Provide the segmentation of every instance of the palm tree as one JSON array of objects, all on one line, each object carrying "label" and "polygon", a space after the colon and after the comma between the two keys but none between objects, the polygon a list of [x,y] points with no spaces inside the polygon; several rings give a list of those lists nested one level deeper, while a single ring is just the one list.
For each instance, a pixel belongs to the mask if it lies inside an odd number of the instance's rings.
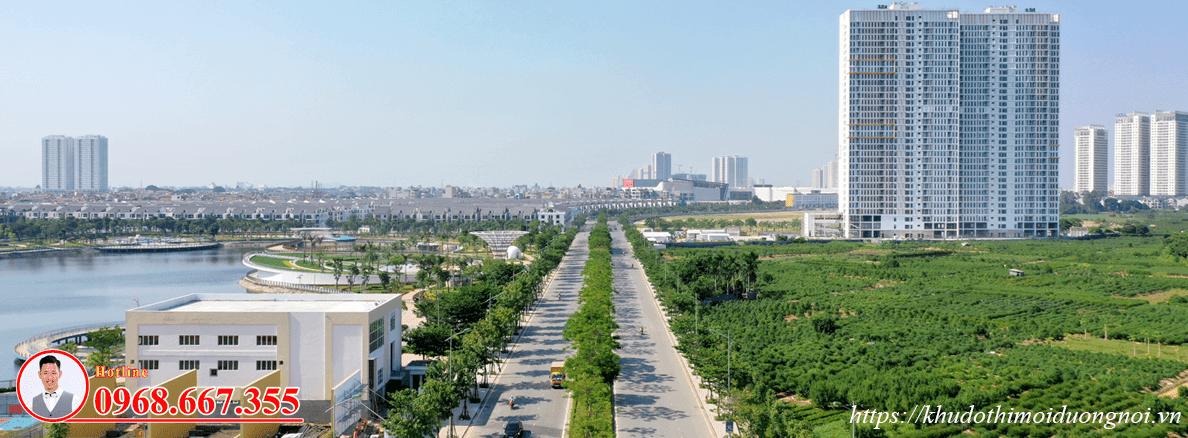
[{"label": "palm tree", "polygon": [[343,275],[344,271],[343,259],[339,257],[332,258],[332,264],[333,274],[336,281],[335,285],[337,290],[339,283],[339,278]]}]

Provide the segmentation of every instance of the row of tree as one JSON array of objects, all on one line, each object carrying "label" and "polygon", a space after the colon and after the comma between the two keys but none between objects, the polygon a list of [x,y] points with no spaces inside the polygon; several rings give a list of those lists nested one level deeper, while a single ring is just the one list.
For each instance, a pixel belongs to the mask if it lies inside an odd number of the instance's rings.
[{"label": "row of tree", "polygon": [[[213,238],[219,235],[248,236],[286,232],[291,229],[316,225],[311,220],[217,219],[213,218],[193,219],[181,219],[152,217],[141,219],[125,219],[112,217],[83,219],[72,217],[49,219],[28,219],[22,216],[12,223],[0,224],[0,239],[24,240],[37,239],[71,240],[80,239],[94,240],[139,234],[159,234],[205,236]],[[480,245],[482,240],[469,235],[469,231],[506,229],[532,231],[540,228],[540,222],[523,219],[449,222],[419,221],[412,219],[398,219],[384,220],[374,217],[360,218],[353,216],[348,220],[340,222],[328,221],[327,226],[354,233],[363,226],[369,226],[372,234],[385,235],[394,232],[405,234],[422,234],[431,233],[457,237],[463,244]]]},{"label": "row of tree", "polygon": [[579,294],[579,308],[567,321],[563,334],[564,339],[573,342],[574,355],[566,360],[565,367],[567,378],[565,385],[572,395],[574,402],[574,410],[569,427],[569,436],[585,438],[614,437],[613,383],[620,373],[620,356],[614,352],[621,346],[613,335],[618,326],[614,319],[613,290],[613,279],[610,248],[611,238],[604,213],[598,217],[598,222],[591,232],[589,240],[589,258],[582,273],[585,279]]},{"label": "row of tree", "polygon": [[535,262],[526,270],[519,265],[488,262],[476,276],[477,282],[464,287],[438,290],[435,297],[418,305],[416,311],[426,318],[426,324],[405,332],[404,339],[407,351],[416,354],[445,356],[446,360],[436,362],[429,367],[425,381],[419,390],[405,389],[390,394],[388,417],[384,422],[385,431],[393,436],[406,437],[436,436],[442,419],[448,417],[461,398],[467,396],[473,401],[477,400],[479,370],[492,366],[498,361],[498,351],[502,351],[518,328],[524,311],[539,298],[545,276],[559,264],[578,230],[572,229],[567,232],[555,234],[546,247],[537,252]]}]

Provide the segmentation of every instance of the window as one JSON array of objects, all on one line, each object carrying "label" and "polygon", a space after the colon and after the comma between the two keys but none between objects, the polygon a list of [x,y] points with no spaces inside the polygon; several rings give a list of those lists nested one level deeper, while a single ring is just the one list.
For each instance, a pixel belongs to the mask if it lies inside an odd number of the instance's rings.
[{"label": "window", "polygon": [[217,370],[238,370],[238,360],[219,360],[217,364]]},{"label": "window", "polygon": [[200,339],[199,335],[179,335],[179,345],[200,345]]},{"label": "window", "polygon": [[238,336],[224,335],[219,335],[218,338],[218,345],[239,345]]},{"label": "window", "polygon": [[384,326],[382,318],[370,323],[370,333],[369,335],[370,347],[369,351],[374,352],[381,346],[384,344]]},{"label": "window", "polygon": [[153,335],[142,335],[138,337],[138,345],[159,345],[159,336]]},{"label": "window", "polygon": [[277,370],[277,360],[257,360],[256,363],[256,370]]},{"label": "window", "polygon": [[257,336],[256,345],[277,345],[277,336],[273,335],[266,335],[262,336]]},{"label": "window", "polygon": [[179,370],[197,370],[200,366],[200,360],[180,360],[179,363]]},{"label": "window", "polygon": [[397,320],[396,315],[394,312],[390,317],[389,331],[390,330],[395,330],[397,326]]},{"label": "window", "polygon": [[139,363],[140,369],[145,370],[155,370],[159,369],[159,360],[140,360]]}]

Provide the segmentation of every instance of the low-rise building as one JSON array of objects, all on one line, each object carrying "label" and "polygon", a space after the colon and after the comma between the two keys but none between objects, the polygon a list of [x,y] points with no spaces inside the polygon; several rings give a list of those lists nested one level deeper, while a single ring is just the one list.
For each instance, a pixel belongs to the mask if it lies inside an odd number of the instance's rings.
[{"label": "low-rise building", "polygon": [[279,369],[281,386],[299,387],[302,406],[319,406],[323,411],[333,404],[334,388],[363,386],[382,394],[389,380],[399,373],[401,350],[401,294],[190,294],[126,311],[126,358],[129,366],[147,371],[148,377],[127,379],[127,386],[131,390],[160,384],[190,370],[198,370],[197,382],[200,387],[230,386],[241,387]]}]

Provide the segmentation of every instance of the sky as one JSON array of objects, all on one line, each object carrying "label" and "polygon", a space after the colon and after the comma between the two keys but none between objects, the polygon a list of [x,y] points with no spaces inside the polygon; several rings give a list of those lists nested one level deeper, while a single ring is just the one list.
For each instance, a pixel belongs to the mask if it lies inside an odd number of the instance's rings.
[{"label": "sky", "polygon": [[[750,177],[778,185],[808,184],[812,172],[836,156],[838,132],[839,15],[847,9],[870,9],[889,2],[510,1],[184,2],[12,2],[0,18],[0,187],[33,187],[41,182],[40,138],[50,135],[103,135],[109,139],[109,184],[113,187],[227,185],[240,181],[269,186],[308,186],[312,183],[364,186],[608,186],[612,178],[647,164],[655,151],[671,152],[674,171],[708,173],[713,156],[748,156]],[[1090,124],[1106,125],[1112,148],[1113,115],[1131,111],[1188,110],[1188,51],[1183,50],[1188,2],[1068,2],[1017,4],[1061,14],[1061,188],[1072,188],[1074,127]],[[978,12],[992,4],[967,1],[923,2],[923,7]]]}]

